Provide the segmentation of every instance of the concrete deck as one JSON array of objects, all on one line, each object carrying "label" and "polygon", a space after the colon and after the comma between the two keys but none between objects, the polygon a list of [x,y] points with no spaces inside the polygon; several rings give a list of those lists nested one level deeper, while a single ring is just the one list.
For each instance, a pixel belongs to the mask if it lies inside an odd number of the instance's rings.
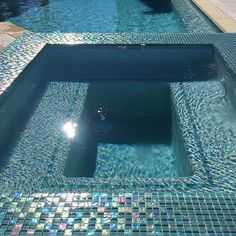
[{"label": "concrete deck", "polygon": [[11,23],[7,22],[0,22],[0,51],[4,48],[8,46],[11,43],[18,37],[23,33],[27,31],[28,30],[26,30]]},{"label": "concrete deck", "polygon": [[228,33],[232,32],[236,32],[236,0],[193,0],[193,1],[210,19],[224,32],[228,32]]}]

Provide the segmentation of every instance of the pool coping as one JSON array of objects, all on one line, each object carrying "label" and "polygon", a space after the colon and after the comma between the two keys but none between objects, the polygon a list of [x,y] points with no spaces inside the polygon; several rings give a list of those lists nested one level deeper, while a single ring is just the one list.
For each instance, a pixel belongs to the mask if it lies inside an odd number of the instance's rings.
[{"label": "pool coping", "polygon": [[223,32],[230,33],[236,32],[236,21],[233,19],[222,10],[219,8],[213,3],[208,0],[192,0],[195,5],[207,16],[220,28]]},{"label": "pool coping", "polygon": [[6,47],[14,41],[14,40],[25,32],[27,32],[27,30],[12,23],[8,22],[0,22],[0,51],[4,48]]}]

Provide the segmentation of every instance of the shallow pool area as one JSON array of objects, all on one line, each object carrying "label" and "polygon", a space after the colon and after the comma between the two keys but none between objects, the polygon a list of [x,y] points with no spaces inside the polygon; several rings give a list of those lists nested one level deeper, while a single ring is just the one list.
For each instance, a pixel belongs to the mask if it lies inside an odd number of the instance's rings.
[{"label": "shallow pool area", "polygon": [[[153,34],[147,35],[117,34],[42,34],[26,33],[0,54],[0,60],[5,62],[0,68],[1,115],[6,125],[0,124],[1,132],[8,136],[6,143],[2,135],[0,142],[9,147],[1,161],[0,177],[1,181],[0,221],[2,234],[85,235],[168,235],[232,235],[236,233],[235,197],[236,185],[235,169],[236,165],[235,151],[236,129],[235,117],[236,113],[234,80],[236,71],[235,56],[236,34]],[[92,176],[79,175],[76,167],[75,175],[70,173],[70,165],[74,167],[74,157],[80,156],[77,151],[80,133],[88,135],[87,140],[95,142],[96,164]],[[158,168],[163,170],[164,175],[157,176],[153,162],[157,153],[159,163],[163,160],[162,155],[171,159],[167,162],[168,170],[162,164],[157,164]],[[131,132],[118,133],[114,127],[120,125],[113,117],[124,117],[128,118],[121,125],[128,123],[124,129]],[[147,156],[147,163],[142,160],[142,165],[148,166],[144,173],[137,168],[142,156]],[[89,132],[80,130],[83,123],[90,119]],[[134,119],[149,113],[144,124]],[[129,169],[135,168],[133,172],[125,172]],[[70,155],[72,162],[68,162]],[[143,147],[145,142],[149,144]]]},{"label": "shallow pool area", "polygon": [[90,0],[89,2],[85,0],[55,0],[36,2],[32,0],[30,1],[15,1],[12,5],[6,7],[3,3],[2,17],[19,26],[31,31],[36,32],[48,33],[52,32],[75,33],[167,33],[190,32],[219,32],[216,26],[212,23],[188,0],[167,0],[163,1],[141,0],[111,0]]}]

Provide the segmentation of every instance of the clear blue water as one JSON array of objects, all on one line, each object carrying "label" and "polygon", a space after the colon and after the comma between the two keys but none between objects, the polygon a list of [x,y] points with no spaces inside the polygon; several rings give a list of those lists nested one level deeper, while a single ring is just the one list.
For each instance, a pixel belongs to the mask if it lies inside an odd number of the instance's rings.
[{"label": "clear blue water", "polygon": [[36,4],[32,0],[34,8],[29,6],[29,9],[14,17],[10,16],[10,21],[29,30],[37,32],[92,32],[109,33],[118,32],[141,33],[167,32],[171,33],[180,32],[186,32],[187,30],[180,16],[171,0],[160,1],[144,0],[78,0],[52,0],[44,2],[43,6],[35,6]]},{"label": "clear blue water", "polygon": [[37,170],[39,178],[38,183],[43,180],[40,176],[55,176],[104,178],[108,177],[131,178],[149,178],[183,176],[192,174],[187,158],[181,153],[177,154],[173,147],[183,143],[174,132],[179,129],[174,117],[170,85],[181,81],[190,84],[196,81],[204,81],[215,78],[217,71],[214,50],[211,46],[176,46],[100,45],[60,46],[52,45],[45,47],[29,65],[6,93],[1,96],[0,138],[1,164],[9,167],[2,170],[6,171],[16,168],[21,171],[32,174],[31,169]]}]

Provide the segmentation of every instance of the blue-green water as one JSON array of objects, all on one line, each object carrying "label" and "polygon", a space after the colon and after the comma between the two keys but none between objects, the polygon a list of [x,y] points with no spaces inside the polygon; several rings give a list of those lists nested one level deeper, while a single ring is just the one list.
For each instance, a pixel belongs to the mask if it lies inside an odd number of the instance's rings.
[{"label": "blue-green water", "polygon": [[173,105],[170,85],[174,83],[183,82],[190,84],[196,81],[204,81],[215,78],[218,69],[215,59],[214,49],[210,46],[179,46],[99,45],[61,46],[51,45],[44,48],[30,64],[6,93],[1,96],[0,139],[1,163],[5,165],[3,172],[22,166],[19,170],[24,172],[32,175],[34,170],[38,172],[38,181],[35,175],[35,181],[39,184],[43,181],[42,176],[64,176],[63,178],[73,177],[116,178],[160,178],[190,175],[192,172],[187,160],[182,153],[177,154],[173,147],[181,144],[178,133],[178,123],[174,118]]},{"label": "blue-green water", "polygon": [[[6,7],[6,3],[0,3],[3,6],[2,11],[2,18],[9,18],[10,21],[29,30],[36,32],[87,32],[112,33],[116,32],[121,33],[170,33],[196,31],[218,31],[192,6],[188,0],[184,0],[185,2],[178,0],[153,1],[151,0],[92,0],[54,0],[38,2],[33,1],[14,1],[13,6]],[[184,13],[187,17],[183,16]]]}]

